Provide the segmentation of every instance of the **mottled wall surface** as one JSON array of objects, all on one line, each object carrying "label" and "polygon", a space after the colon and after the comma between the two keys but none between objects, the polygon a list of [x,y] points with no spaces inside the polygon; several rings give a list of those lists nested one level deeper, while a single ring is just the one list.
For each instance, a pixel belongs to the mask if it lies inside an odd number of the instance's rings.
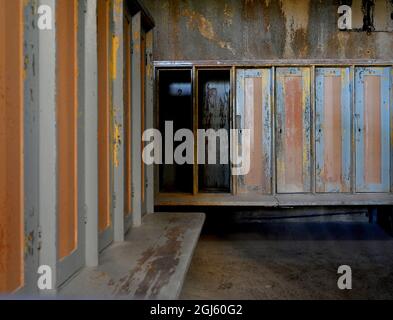
[{"label": "mottled wall surface", "polygon": [[393,11],[393,4],[391,0],[376,0],[374,21],[377,32],[370,33],[355,31],[339,31],[337,25],[339,3],[352,3],[354,24],[362,24],[362,0],[345,1],[333,0],[202,0],[143,0],[156,21],[155,36],[155,60],[248,60],[283,59],[393,59],[393,21],[390,16]]}]

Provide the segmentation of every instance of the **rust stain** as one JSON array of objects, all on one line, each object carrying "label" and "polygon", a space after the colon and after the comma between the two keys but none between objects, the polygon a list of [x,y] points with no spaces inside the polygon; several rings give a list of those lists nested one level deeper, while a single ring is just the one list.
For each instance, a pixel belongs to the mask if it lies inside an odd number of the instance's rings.
[{"label": "rust stain", "polygon": [[186,9],[181,14],[189,19],[187,25],[189,29],[196,28],[204,38],[217,44],[221,49],[227,49],[233,53],[231,54],[235,54],[234,50],[231,46],[230,42],[224,41],[217,36],[213,27],[213,24],[204,16],[198,12]]},{"label": "rust stain", "polygon": [[298,56],[302,57],[307,55],[308,51],[307,37],[307,33],[309,22],[309,16],[310,0],[301,1],[285,0],[281,0],[281,9],[285,19],[286,33],[286,39],[285,44],[284,57],[289,57]]}]

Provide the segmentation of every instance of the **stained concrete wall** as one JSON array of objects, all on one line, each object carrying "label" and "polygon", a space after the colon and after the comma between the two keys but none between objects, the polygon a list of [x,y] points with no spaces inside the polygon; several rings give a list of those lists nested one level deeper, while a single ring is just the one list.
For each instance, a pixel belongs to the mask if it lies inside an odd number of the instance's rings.
[{"label": "stained concrete wall", "polygon": [[155,35],[155,60],[249,60],[284,59],[393,59],[393,21],[390,16],[393,11],[393,2],[389,0],[377,0],[374,12],[374,24],[376,31],[370,34],[358,31],[339,31],[337,24],[339,15],[337,11],[340,4],[352,4],[354,29],[361,29],[363,22],[362,0],[345,1],[333,0],[223,0],[216,1],[204,0],[143,0],[144,3],[154,17],[156,22]]}]

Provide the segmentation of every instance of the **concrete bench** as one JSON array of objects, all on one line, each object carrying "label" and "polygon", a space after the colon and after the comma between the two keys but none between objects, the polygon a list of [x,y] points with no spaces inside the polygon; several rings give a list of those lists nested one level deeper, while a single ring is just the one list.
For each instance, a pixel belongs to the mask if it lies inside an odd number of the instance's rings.
[{"label": "concrete bench", "polygon": [[113,244],[101,254],[99,266],[95,268],[85,268],[58,292],[60,298],[124,299],[177,299],[181,291],[205,218],[204,213],[158,213],[145,216],[141,227],[132,229],[128,234],[125,242]]}]

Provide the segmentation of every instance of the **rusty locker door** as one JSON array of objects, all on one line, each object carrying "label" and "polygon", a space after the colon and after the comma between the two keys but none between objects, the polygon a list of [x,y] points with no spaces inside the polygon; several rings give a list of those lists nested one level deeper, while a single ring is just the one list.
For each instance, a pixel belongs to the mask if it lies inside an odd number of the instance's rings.
[{"label": "rusty locker door", "polygon": [[320,193],[339,192],[350,192],[351,182],[351,102],[352,93],[350,78],[350,68],[316,68],[316,122],[315,126],[316,184],[316,191]]},{"label": "rusty locker door", "polygon": [[276,140],[277,174],[277,193],[306,193],[311,191],[311,158],[310,145],[311,126],[310,117],[311,113],[310,92],[310,68],[277,68],[276,77]]},{"label": "rusty locker door", "polygon": [[100,252],[113,242],[114,237],[113,214],[113,203],[112,199],[113,189],[113,162],[111,154],[112,143],[111,140],[112,124],[111,109],[110,64],[110,50],[111,46],[110,31],[110,0],[98,0],[97,5],[97,26],[98,66],[98,172],[98,189],[99,197],[98,201],[99,247]]},{"label": "rusty locker door", "polygon": [[271,86],[271,69],[239,69],[237,73],[236,110],[236,128],[242,130],[246,129],[250,130],[251,139],[250,150],[250,170],[248,174],[243,176],[238,176],[238,185],[237,192],[243,194],[270,194],[272,191],[272,168],[271,164],[272,144]]},{"label": "rusty locker door", "polygon": [[390,192],[390,186],[390,112],[391,68],[387,67],[360,67],[356,69],[355,81],[355,92],[356,100],[355,107],[356,161],[356,192]]},{"label": "rusty locker door", "polygon": [[58,163],[58,188],[57,192],[58,208],[58,268],[57,272],[59,286],[84,265],[84,233],[83,210],[81,210],[79,192],[78,158],[80,154],[78,150],[78,35],[78,0],[58,0],[56,4],[57,38],[57,56],[56,75],[57,81],[56,85],[57,93],[57,141]]}]

